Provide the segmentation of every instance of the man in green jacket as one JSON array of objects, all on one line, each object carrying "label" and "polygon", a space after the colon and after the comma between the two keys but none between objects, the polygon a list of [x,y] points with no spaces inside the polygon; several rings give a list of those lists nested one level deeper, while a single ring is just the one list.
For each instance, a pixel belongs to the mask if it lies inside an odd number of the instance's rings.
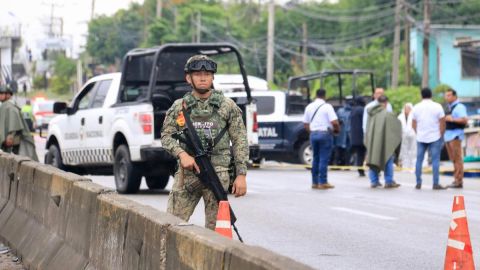
[{"label": "man in green jacket", "polygon": [[11,99],[13,93],[11,89],[0,86],[0,102],[2,102],[0,108],[0,139],[1,151],[29,157],[38,162],[38,158],[36,153],[34,140],[26,123],[21,114],[21,110]]},{"label": "man in green jacket", "polygon": [[386,110],[388,102],[387,96],[381,96],[377,99],[378,104],[367,110],[368,118],[365,139],[365,143],[367,150],[367,166],[370,168],[368,174],[371,181],[371,187],[374,188],[381,187],[382,185],[379,180],[379,172],[383,170],[385,179],[385,188],[396,188],[401,186],[393,180],[393,175],[394,171],[393,166],[393,155],[396,149],[401,142],[402,131],[401,123],[394,114]]}]

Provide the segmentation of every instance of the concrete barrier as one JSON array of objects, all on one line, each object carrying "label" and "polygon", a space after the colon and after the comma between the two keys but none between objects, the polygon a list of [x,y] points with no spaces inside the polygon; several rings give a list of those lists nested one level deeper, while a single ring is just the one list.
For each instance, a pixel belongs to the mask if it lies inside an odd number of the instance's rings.
[{"label": "concrete barrier", "polygon": [[34,162],[26,158],[0,153],[0,239],[7,243],[22,259],[28,269],[70,269],[74,270],[115,269],[239,269],[312,269],[304,265],[259,247],[248,246],[225,238],[207,229],[191,225],[185,226],[183,221],[171,215],[132,201],[102,186],[92,183],[89,179]]},{"label": "concrete barrier", "polygon": [[18,182],[16,179],[18,174],[20,163],[24,161],[28,161],[29,159],[12,155],[8,155],[2,162],[5,167],[2,167],[1,169],[3,177],[1,177],[3,184],[0,185],[0,187],[4,187],[8,189],[1,192],[3,194],[7,194],[7,202],[3,208],[0,214],[0,235],[4,235],[8,234],[10,239],[14,239],[17,244],[18,244],[20,240],[17,235],[18,231],[21,227],[17,226],[11,223],[7,223],[12,219],[17,221],[15,222],[26,222],[25,216],[20,213],[15,213],[16,205]]},{"label": "concrete barrier", "polygon": [[166,237],[168,228],[173,224],[177,224],[182,222],[180,219],[165,213],[160,212],[150,207],[141,205],[125,198],[117,194],[103,194],[98,197],[99,204],[96,228],[92,235],[91,256],[91,264],[100,269],[165,269]]},{"label": "concrete barrier", "polygon": [[9,160],[5,158],[1,158],[0,161],[0,210],[1,212],[8,202],[10,190],[10,182],[8,170]]},{"label": "concrete barrier", "polygon": [[0,158],[0,214],[7,204],[9,199],[10,189],[10,181],[8,171],[9,160],[6,158]]},{"label": "concrete barrier", "polygon": [[244,269],[253,270],[282,269],[296,269],[300,270],[312,268],[297,262],[284,256],[279,255],[260,247],[249,246],[236,241],[232,241],[212,231],[196,226],[173,226],[169,228],[167,239],[167,256],[166,269],[192,270],[190,269],[203,270],[211,269],[238,270]]}]

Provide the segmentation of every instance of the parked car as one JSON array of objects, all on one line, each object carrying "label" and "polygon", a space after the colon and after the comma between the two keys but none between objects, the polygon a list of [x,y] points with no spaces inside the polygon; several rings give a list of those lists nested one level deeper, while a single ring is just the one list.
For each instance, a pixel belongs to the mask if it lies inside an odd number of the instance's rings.
[{"label": "parked car", "polygon": [[[260,148],[260,157],[251,161],[259,164],[262,158],[298,162],[304,164],[310,164],[312,156],[308,135],[304,128],[303,119],[303,112],[307,103],[299,93],[280,91],[252,91],[252,96],[256,101],[257,107],[258,133]],[[232,92],[224,94],[237,102],[242,99],[246,99],[245,93],[241,92]]]},{"label": "parked car", "polygon": [[53,104],[56,102],[52,100],[47,100],[43,98],[38,98],[33,101],[32,106],[32,112],[34,119],[34,129],[37,130],[41,131],[43,129],[48,129],[48,126],[51,120],[55,117],[55,113],[53,111]]}]

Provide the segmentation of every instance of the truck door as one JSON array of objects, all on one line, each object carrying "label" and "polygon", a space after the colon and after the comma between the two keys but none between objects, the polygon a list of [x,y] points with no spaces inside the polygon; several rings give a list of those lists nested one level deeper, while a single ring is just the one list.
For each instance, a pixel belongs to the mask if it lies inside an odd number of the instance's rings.
[{"label": "truck door", "polygon": [[283,130],[282,115],[283,111],[277,102],[279,103],[278,96],[268,95],[262,96],[253,96],[257,101],[257,108],[259,128],[259,142],[261,150],[278,150],[283,148]]},{"label": "truck door", "polygon": [[90,104],[98,82],[92,82],[86,86],[77,96],[73,102],[72,107],[72,113],[67,116],[64,126],[62,127],[64,136],[64,144],[61,150],[63,152],[62,155],[66,164],[74,165],[83,164],[86,159],[86,153],[84,147],[86,138],[85,129],[87,110]]},{"label": "truck door", "polygon": [[96,164],[101,163],[112,163],[111,143],[109,140],[108,131],[104,127],[110,127],[111,121],[108,115],[108,109],[103,107],[108,91],[112,83],[111,79],[98,81],[88,109],[84,110],[85,116],[85,128],[84,149],[89,158],[85,160],[88,163],[92,163]]}]

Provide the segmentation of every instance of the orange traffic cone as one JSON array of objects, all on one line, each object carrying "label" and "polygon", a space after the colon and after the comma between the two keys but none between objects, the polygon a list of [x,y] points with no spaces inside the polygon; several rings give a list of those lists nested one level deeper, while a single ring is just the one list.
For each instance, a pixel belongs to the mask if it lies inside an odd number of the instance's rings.
[{"label": "orange traffic cone", "polygon": [[232,228],[231,224],[230,213],[229,202],[227,201],[220,201],[219,203],[219,207],[218,211],[216,224],[215,231],[220,234],[228,238],[232,239]]},{"label": "orange traffic cone", "polygon": [[475,269],[472,252],[472,248],[469,233],[463,196],[455,196],[452,209],[452,220],[450,225],[444,269],[447,270],[460,270]]}]

